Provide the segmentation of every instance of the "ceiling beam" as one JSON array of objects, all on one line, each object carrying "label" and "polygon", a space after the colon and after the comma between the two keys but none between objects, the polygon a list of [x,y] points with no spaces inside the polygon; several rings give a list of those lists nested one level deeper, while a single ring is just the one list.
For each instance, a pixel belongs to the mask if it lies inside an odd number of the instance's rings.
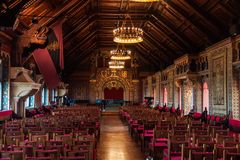
[{"label": "ceiling beam", "polygon": [[93,16],[94,17],[93,15],[89,17],[86,16],[83,21],[78,21],[83,23],[80,24],[82,25],[80,25],[65,35],[64,36],[64,41],[66,41],[71,38],[72,38],[72,35],[76,35],[77,32],[82,29],[86,28],[86,27],[90,25],[88,24],[93,24],[94,20]]},{"label": "ceiling beam", "polygon": [[143,50],[144,49],[139,49],[142,47],[139,48],[138,44],[136,47],[135,45],[135,49],[137,52],[137,56],[143,57],[141,58],[144,59],[148,61],[148,64],[153,65],[153,67],[158,68],[156,69],[160,69],[159,63],[158,65],[155,61],[153,61],[148,57],[146,55]]},{"label": "ceiling beam", "polygon": [[[52,23],[57,20],[60,15],[62,15],[79,3],[79,0],[72,0],[68,3],[64,3],[64,5],[57,9],[57,10],[49,12],[46,16],[45,14],[44,16],[49,17],[55,17],[53,18],[43,18],[37,23],[40,24],[42,26],[51,26]],[[26,32],[31,33],[32,33],[37,30],[40,26],[39,25],[35,25],[30,27],[32,28]]]},{"label": "ceiling beam", "polygon": [[[191,17],[188,17],[185,15],[184,14],[179,7],[172,2],[170,1],[164,2],[166,1],[162,2],[167,4],[168,5],[164,5],[166,10],[168,10],[170,13],[170,8],[175,12],[181,17],[191,26],[197,29],[201,34],[201,35],[196,34],[201,40],[202,38],[202,41],[206,43],[211,44],[216,41],[216,36],[215,38],[212,34],[212,37],[211,35],[210,37],[211,33],[206,32],[206,30],[204,30],[197,25],[194,21],[192,21]],[[169,6],[169,9],[168,7],[167,7],[165,6]]]},{"label": "ceiling beam", "polygon": [[[220,25],[220,23],[218,23],[215,19],[211,18],[211,16],[205,12],[199,7],[193,2],[195,1],[184,0],[183,1],[179,1],[177,2],[182,3],[188,7],[191,8],[192,11],[199,17],[203,20],[205,21],[208,26],[211,26],[212,30],[210,31],[213,31],[215,33],[215,37],[220,37],[222,38],[225,33],[226,36],[227,32],[227,31],[225,27]],[[208,27],[206,28],[207,30],[208,28]]]},{"label": "ceiling beam", "polygon": [[74,54],[72,56],[71,54],[74,52],[75,53],[76,50],[80,50],[82,48],[80,48],[83,44],[88,42],[92,40],[93,37],[94,39],[96,35],[96,31],[94,32],[89,33],[91,34],[87,34],[87,36],[82,38],[84,39],[80,42],[69,51],[68,50],[68,54],[67,55],[71,55],[71,56],[71,58]]},{"label": "ceiling beam", "polygon": [[[156,21],[155,22],[154,24],[154,20],[150,20],[148,23],[152,26],[154,30],[160,33],[166,38],[179,48],[181,48],[186,51],[188,51],[192,50],[192,48],[188,42],[187,42],[181,38],[183,40],[179,41],[178,37],[170,37],[169,32],[167,35],[166,30],[168,30],[175,36],[180,36],[177,34],[175,34],[175,31],[169,27],[165,26],[164,25],[163,27],[161,22],[159,26],[159,23],[156,23]],[[153,16],[154,19],[158,21],[157,22],[159,22],[157,18],[158,17]]]},{"label": "ceiling beam", "polygon": [[[157,66],[158,69],[162,68],[161,67],[159,62],[160,62],[155,56],[154,58],[152,54],[151,53],[152,51],[148,49],[146,49],[146,47],[142,44],[144,43],[138,43],[137,46],[138,47],[142,48],[140,49],[144,51],[143,54],[146,56],[144,57],[150,59],[151,63],[152,63],[156,66]],[[166,60],[162,60],[164,61],[165,64],[166,62]]]},{"label": "ceiling beam", "polygon": [[170,59],[172,60],[176,58],[176,53],[172,52],[171,50],[166,48],[166,47],[156,40],[154,36],[152,36],[150,32],[145,31],[144,33],[145,33],[146,40],[148,41],[152,44],[156,46],[156,47],[159,51],[163,57],[169,61],[170,61]]}]

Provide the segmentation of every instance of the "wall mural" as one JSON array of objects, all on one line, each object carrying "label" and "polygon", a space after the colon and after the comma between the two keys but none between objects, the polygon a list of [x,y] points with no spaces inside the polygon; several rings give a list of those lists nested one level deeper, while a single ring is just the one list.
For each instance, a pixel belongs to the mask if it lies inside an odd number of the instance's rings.
[{"label": "wall mural", "polygon": [[193,82],[191,80],[187,79],[188,80],[185,80],[183,84],[184,84],[183,87],[184,96],[183,101],[184,101],[183,103],[184,107],[183,105],[184,109],[184,115],[188,114],[190,110],[193,106]]},{"label": "wall mural", "polygon": [[224,61],[223,57],[219,57],[221,58],[214,59],[213,62],[213,93],[216,93],[213,96],[213,101],[214,105],[224,105]]}]

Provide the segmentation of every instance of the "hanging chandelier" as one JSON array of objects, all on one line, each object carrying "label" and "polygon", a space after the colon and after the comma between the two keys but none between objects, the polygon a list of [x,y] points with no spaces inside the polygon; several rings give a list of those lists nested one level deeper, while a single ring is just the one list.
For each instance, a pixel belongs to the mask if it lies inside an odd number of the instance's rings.
[{"label": "hanging chandelier", "polygon": [[[113,37],[114,37],[113,41],[117,43],[129,44],[142,42],[143,40],[143,30],[141,28],[135,27],[134,26],[132,22],[131,18],[128,14],[123,22],[122,21],[122,26],[119,27],[113,30]],[[128,19],[130,19],[131,25],[132,26],[127,26],[126,21]]]},{"label": "hanging chandelier", "polygon": [[157,2],[161,0],[132,0],[130,1],[139,2]]},{"label": "hanging chandelier", "polygon": [[110,53],[111,57],[109,58],[112,60],[121,60],[119,61],[123,60],[127,60],[131,59],[131,50],[129,50],[123,47],[123,45],[120,49],[118,44],[117,49],[111,50]]},{"label": "hanging chandelier", "polygon": [[125,62],[124,61],[120,61],[115,60],[107,62],[109,63],[109,68],[114,69],[123,69],[125,64]]}]

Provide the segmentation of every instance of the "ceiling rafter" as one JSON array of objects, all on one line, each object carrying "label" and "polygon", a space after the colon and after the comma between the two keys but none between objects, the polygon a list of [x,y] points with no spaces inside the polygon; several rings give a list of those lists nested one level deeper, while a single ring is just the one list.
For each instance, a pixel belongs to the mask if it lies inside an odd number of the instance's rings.
[{"label": "ceiling rafter", "polygon": [[74,54],[71,55],[72,52],[75,52],[75,50],[79,49],[81,46],[83,44],[89,40],[89,38],[92,38],[96,36],[96,31],[93,32],[89,34],[88,33],[86,37],[83,37],[83,42],[82,40],[79,44],[78,42],[78,45],[74,46],[69,52],[68,50],[69,54],[69,55],[73,56]]},{"label": "ceiling rafter", "polygon": [[66,67],[66,71],[69,75],[71,72],[74,72],[74,69],[78,66],[75,64],[79,63],[79,60],[80,58],[85,56],[86,58],[86,54],[87,55],[92,52],[97,48],[97,45],[96,44],[92,44],[92,46],[87,50],[85,50],[84,53],[83,51],[81,55],[85,55],[84,56],[80,56],[80,55],[68,62],[71,62],[66,64],[70,64]]},{"label": "ceiling rafter", "polygon": [[[44,16],[49,17],[55,17],[54,19],[52,18],[43,18],[37,23],[40,24],[42,25],[40,26],[49,26],[55,21],[59,18],[60,15],[64,15],[62,14],[69,10],[78,3],[79,3],[79,0],[72,0],[68,3],[64,3],[64,5],[54,11],[49,12],[47,15]],[[29,33],[32,33],[38,29],[39,25],[34,25],[36,26],[32,26],[31,29],[28,30]]]},{"label": "ceiling rafter", "polygon": [[[151,62],[157,66],[158,66],[158,70],[159,69],[161,68],[159,62],[160,64],[160,60],[157,59],[159,58],[154,57],[153,54],[151,54],[152,51],[148,49],[146,49],[145,45],[143,45],[147,43],[139,43],[136,45],[142,49],[140,50],[144,50],[145,54],[143,55],[146,55],[146,58],[149,58]],[[166,60],[162,60],[165,62],[166,64]]]},{"label": "ceiling rafter", "polygon": [[89,26],[89,23],[93,23],[94,21],[94,17],[93,19],[94,15],[93,15],[89,17],[85,17],[83,21],[80,22],[82,22],[80,26],[79,24],[79,27],[77,27],[65,35],[64,36],[64,41],[66,41],[71,38],[72,38],[73,33],[75,36],[77,32],[81,30],[81,29],[86,27]]},{"label": "ceiling rafter", "polygon": [[137,50],[137,55],[141,57],[143,57],[143,59],[147,60],[149,64],[150,64],[159,69],[160,69],[161,66],[157,63],[156,62],[151,60],[151,58],[149,58],[143,50],[144,49],[139,49],[142,48],[138,45],[136,45],[135,48],[136,52]]},{"label": "ceiling rafter", "polygon": [[190,25],[198,30],[201,34],[202,35],[196,35],[201,39],[202,39],[203,42],[209,41],[206,43],[211,43],[216,41],[216,38],[214,37],[210,37],[211,33],[207,33],[206,30],[204,30],[198,27],[198,25],[193,21],[192,20],[190,17],[188,17],[185,15],[184,14],[179,7],[174,4],[173,2],[170,1],[164,2],[168,5],[164,5],[165,9],[168,10],[169,10],[169,8],[165,6],[168,6],[181,17]]},{"label": "ceiling rafter", "polygon": [[[180,42],[179,42],[177,38],[169,37],[171,36],[166,33],[166,29],[165,31],[163,27],[163,30],[161,24],[162,26],[161,22],[160,25],[155,22],[154,24],[153,20],[151,20],[147,23],[151,24],[151,25],[154,29],[160,33],[166,38],[172,42],[172,43],[180,48],[182,48],[185,50],[192,50],[188,48],[190,48],[190,46],[184,39],[184,44],[183,44]],[[174,30],[168,27],[164,26],[165,27],[170,30],[173,35],[174,33],[174,36],[178,36],[178,34],[175,34],[175,31],[172,31]],[[186,43],[187,45],[186,47],[185,45]],[[155,16],[152,17],[156,18]],[[183,47],[182,45],[184,45],[184,48]],[[182,37],[181,39],[183,40]]]},{"label": "ceiling rafter", "polygon": [[227,34],[227,33],[226,29],[213,19],[211,18],[210,20],[210,16],[206,14],[208,13],[202,11],[201,8],[200,8],[196,5],[195,5],[193,1],[182,0],[184,1],[179,1],[179,3],[183,3],[189,7],[194,13],[202,19],[209,25],[213,28],[215,29],[213,30],[215,34],[215,36],[221,37],[222,35],[222,33]]},{"label": "ceiling rafter", "polygon": [[[145,30],[144,31],[145,35],[147,36],[148,40],[151,40],[151,43],[155,44],[155,46],[156,46],[165,52],[169,53],[170,55],[171,60],[172,58],[176,58],[173,56],[180,53],[178,53],[174,52],[172,49],[167,46],[167,44],[164,44],[160,42],[160,41],[155,38],[154,34],[158,34],[154,32],[155,33],[148,31],[147,29]],[[168,54],[167,56],[169,56]]]},{"label": "ceiling rafter", "polygon": [[154,47],[153,49],[158,51],[158,55],[160,52],[161,59],[167,60],[165,61],[169,63],[174,59],[172,54],[167,51],[164,52],[163,50],[162,52],[162,48],[164,51],[163,47],[162,47],[155,43],[155,42],[156,41],[151,38],[150,37],[147,32],[146,34],[145,32],[145,35],[148,37],[144,39],[146,40],[143,42],[149,44],[147,45],[151,44],[155,46]]}]

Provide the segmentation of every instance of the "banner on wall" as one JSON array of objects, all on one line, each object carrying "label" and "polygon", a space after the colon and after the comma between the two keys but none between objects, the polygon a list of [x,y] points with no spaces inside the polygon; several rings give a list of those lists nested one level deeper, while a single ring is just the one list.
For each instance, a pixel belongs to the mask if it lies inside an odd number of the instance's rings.
[{"label": "banner on wall", "polygon": [[38,49],[33,52],[33,55],[36,62],[40,71],[42,74],[45,80],[46,84],[49,89],[53,89],[57,87],[60,81],[60,79],[58,75],[53,61],[47,49],[46,48],[44,49]]},{"label": "banner on wall", "polygon": [[64,69],[64,61],[63,44],[62,29],[62,25],[65,20],[65,19],[59,20],[61,21],[56,22],[54,26],[50,29],[49,28],[48,39],[48,44],[46,48],[44,49],[38,49],[33,52],[33,55],[36,62],[40,71],[42,74],[48,87],[48,88],[52,89],[57,87],[60,81],[60,78],[58,74]]},{"label": "banner on wall", "polygon": [[64,21],[64,19],[59,21],[50,29],[49,33],[48,38],[49,43],[48,41],[47,49],[49,53],[56,68],[58,74],[61,70],[65,69],[64,68],[64,61],[63,44],[62,29],[62,25]]}]

